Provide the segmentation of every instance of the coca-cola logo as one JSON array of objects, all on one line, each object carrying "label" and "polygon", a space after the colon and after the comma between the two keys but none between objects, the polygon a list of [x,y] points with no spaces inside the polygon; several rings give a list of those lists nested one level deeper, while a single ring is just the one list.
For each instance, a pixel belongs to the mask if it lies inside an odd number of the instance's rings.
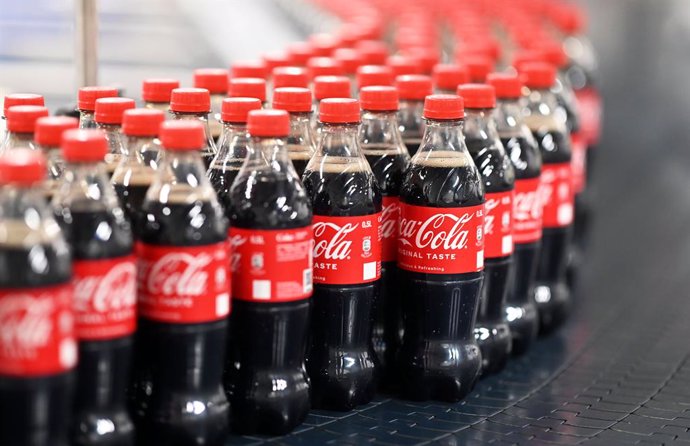
[{"label": "coca-cola logo", "polygon": [[148,268],[148,272],[142,271],[145,278],[145,285],[149,293],[156,295],[165,295],[200,296],[205,294],[208,286],[208,272],[204,269],[212,262],[212,256],[203,253],[195,255],[184,253],[171,253],[163,256]]},{"label": "coca-cola logo", "polygon": [[514,219],[520,221],[539,219],[541,215],[541,209],[542,203],[540,200],[538,190],[527,192],[516,192],[514,200]]},{"label": "coca-cola logo", "polygon": [[313,254],[314,258],[323,258],[329,260],[345,260],[350,256],[352,249],[352,240],[348,240],[348,236],[358,228],[359,224],[347,223],[343,225],[339,225],[331,222],[318,222],[313,225],[315,241]]},{"label": "coca-cola logo", "polygon": [[238,272],[240,269],[241,254],[239,248],[246,243],[247,243],[248,239],[238,234],[230,235],[229,242],[232,248],[231,253],[231,259],[230,263],[232,272]]},{"label": "coca-cola logo", "polygon": [[[469,230],[463,228],[471,221],[473,217],[472,213],[466,213],[460,216],[446,213],[432,215],[424,221],[403,218],[400,222],[400,229],[399,238],[402,244],[408,246],[415,246],[419,249],[442,249],[448,251],[457,250],[461,250],[467,247],[469,236]],[[481,240],[482,236],[481,229],[477,229],[477,239]]]},{"label": "coca-cola logo", "polygon": [[50,342],[54,329],[52,315],[55,310],[55,305],[52,299],[36,297],[26,294],[17,294],[3,297],[0,301],[0,342],[6,349],[18,352],[37,349],[44,347]]},{"label": "coca-cola logo", "polygon": [[383,239],[392,238],[396,237],[396,231],[398,224],[398,219],[400,211],[399,203],[396,201],[383,206],[382,212],[381,233]]},{"label": "coca-cola logo", "polygon": [[75,309],[79,312],[87,312],[92,310],[99,313],[106,313],[132,307],[136,304],[136,268],[133,262],[122,262],[107,271],[105,275],[89,275],[78,277],[75,281],[74,295],[75,299]]},{"label": "coca-cola logo", "polygon": [[484,228],[485,234],[490,235],[488,234],[493,234],[495,215],[491,212],[499,206],[500,200],[491,198],[485,202],[485,224]]}]

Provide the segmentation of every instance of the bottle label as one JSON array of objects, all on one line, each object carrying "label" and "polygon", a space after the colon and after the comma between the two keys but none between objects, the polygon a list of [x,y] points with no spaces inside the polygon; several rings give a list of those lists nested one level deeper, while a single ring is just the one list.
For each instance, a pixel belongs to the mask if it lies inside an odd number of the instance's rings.
[{"label": "bottle label", "polygon": [[587,142],[582,132],[571,133],[571,138],[572,156],[571,160],[573,188],[575,194],[582,192],[586,186],[586,168]]},{"label": "bottle label", "polygon": [[145,318],[161,322],[182,324],[210,322],[224,319],[230,312],[229,243],[225,242],[200,246],[166,246],[137,243],[138,269],[138,297],[140,314]]},{"label": "bottle label", "polygon": [[71,283],[47,287],[20,289],[0,289],[0,375],[27,377],[61,373],[73,368],[77,361],[77,345],[74,332],[73,301],[73,288]]},{"label": "bottle label", "polygon": [[339,217],[315,215],[313,220],[314,248],[313,254],[314,262],[314,282],[318,284],[359,284],[372,282],[378,280],[381,274],[381,225],[382,213],[370,214],[371,215]]},{"label": "bottle label", "polygon": [[136,327],[136,308],[137,298],[136,275],[136,265],[134,255],[110,259],[75,261],[73,265],[74,277],[74,292],[76,331],[78,339],[89,340],[104,340],[132,335]]},{"label": "bottle label", "polygon": [[574,207],[572,181],[572,173],[571,164],[569,163],[544,164],[542,171],[542,180],[541,184],[542,192],[543,214],[543,228],[558,228],[567,226],[572,223],[574,214]]},{"label": "bottle label", "polygon": [[382,247],[382,262],[395,262],[397,257],[397,244],[400,209],[399,196],[383,196],[383,202],[381,227]]},{"label": "bottle label", "polygon": [[512,220],[512,214],[514,191],[510,191],[497,193],[487,193],[485,205],[485,223],[484,227],[485,241],[485,258],[496,258],[508,256],[513,253]]},{"label": "bottle label", "polygon": [[583,88],[585,89],[576,90],[575,93],[580,121],[580,125],[585,138],[588,145],[596,145],[599,141],[601,130],[602,104],[601,98],[598,92],[593,88]]},{"label": "bottle label", "polygon": [[232,250],[233,298],[257,302],[284,302],[308,298],[312,293],[312,257],[313,235],[311,226],[294,229],[268,230],[248,229],[232,227],[229,232],[232,245]]},{"label": "bottle label", "polygon": [[452,208],[439,208],[409,205],[401,202],[401,209],[398,244],[398,266],[403,269],[414,272],[433,274],[456,274],[482,271],[484,264],[484,205]]},{"label": "bottle label", "polygon": [[541,181],[539,176],[534,178],[516,180],[515,185],[515,193],[513,211],[513,242],[519,244],[524,244],[533,243],[541,239],[542,235],[542,229],[543,209],[540,192]]}]

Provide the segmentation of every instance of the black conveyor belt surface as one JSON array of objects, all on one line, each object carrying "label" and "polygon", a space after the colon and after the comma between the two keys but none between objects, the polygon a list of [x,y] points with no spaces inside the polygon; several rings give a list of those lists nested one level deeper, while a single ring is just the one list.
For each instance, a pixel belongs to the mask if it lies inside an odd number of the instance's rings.
[{"label": "black conveyor belt surface", "polygon": [[688,300],[690,252],[690,152],[686,146],[690,138],[690,103],[688,43],[687,4],[684,0],[604,0],[591,2],[592,36],[599,51],[606,110],[605,132],[597,158],[594,185],[597,193],[588,260],[577,292],[575,312],[562,330],[540,341],[526,356],[512,361],[504,372],[481,381],[473,393],[460,404],[416,403],[380,397],[373,403],[349,414],[313,411],[304,425],[288,436],[275,438],[231,437],[227,444],[255,444],[267,441],[283,444],[441,444],[445,445],[514,444],[574,444],[603,445],[684,443],[690,441],[690,343],[690,304]]}]

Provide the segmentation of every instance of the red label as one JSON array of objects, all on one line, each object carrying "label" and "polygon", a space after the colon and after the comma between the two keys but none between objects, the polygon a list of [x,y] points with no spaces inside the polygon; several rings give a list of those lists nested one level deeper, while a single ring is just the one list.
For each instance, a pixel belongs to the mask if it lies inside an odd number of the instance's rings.
[{"label": "red label", "polygon": [[582,132],[579,132],[571,134],[572,146],[572,156],[571,161],[572,171],[573,189],[576,194],[581,192],[585,189],[586,183],[586,168],[587,142]]},{"label": "red label", "polygon": [[580,120],[581,129],[584,134],[587,144],[594,145],[598,143],[601,131],[602,109],[602,102],[599,93],[593,88],[584,88],[586,89],[576,90],[575,92]]},{"label": "red label", "polygon": [[127,256],[111,259],[75,261],[73,266],[74,274],[74,292],[76,331],[78,339],[91,340],[103,340],[131,335],[136,329],[136,305],[137,299],[136,276],[136,266],[134,256]]},{"label": "red label", "polygon": [[543,212],[543,228],[556,228],[568,226],[572,223],[574,211],[574,200],[572,184],[571,167],[571,163],[560,163],[556,164],[544,164],[542,171],[542,202],[544,207]]},{"label": "red label", "polygon": [[74,321],[72,305],[73,287],[66,284],[48,287],[21,289],[0,289],[0,374],[25,377],[61,373],[73,368],[77,361],[77,347],[74,331]]},{"label": "red label", "polygon": [[382,262],[392,262],[396,261],[397,255],[397,246],[398,230],[400,211],[399,197],[395,196],[383,196],[383,203],[381,229],[382,247]]},{"label": "red label", "polygon": [[410,205],[401,202],[401,210],[398,246],[398,267],[409,271],[434,274],[456,274],[482,271],[484,264],[484,205],[452,208],[436,208]]},{"label": "red label", "polygon": [[140,314],[149,319],[170,323],[199,323],[220,320],[226,317],[230,312],[229,244],[225,242],[215,244],[191,247],[185,246],[160,246],[141,243],[137,243],[138,267],[138,297]]},{"label": "red label", "polygon": [[542,233],[542,225],[543,205],[540,193],[540,177],[515,180],[515,193],[513,211],[513,239],[514,243],[521,244],[533,243],[541,239]]},{"label": "red label", "polygon": [[514,191],[508,191],[497,193],[487,193],[485,205],[485,223],[484,227],[485,241],[485,258],[491,258],[505,257],[513,253],[512,225],[512,212]]},{"label": "red label", "polygon": [[320,284],[358,284],[372,282],[380,278],[381,270],[381,213],[362,216],[344,217],[338,217],[315,215],[313,220],[314,242],[314,282]]},{"label": "red label", "polygon": [[232,247],[233,298],[258,302],[283,302],[308,298],[312,293],[312,257],[313,235],[311,226],[295,229],[273,230],[246,229],[231,227],[230,232]]}]

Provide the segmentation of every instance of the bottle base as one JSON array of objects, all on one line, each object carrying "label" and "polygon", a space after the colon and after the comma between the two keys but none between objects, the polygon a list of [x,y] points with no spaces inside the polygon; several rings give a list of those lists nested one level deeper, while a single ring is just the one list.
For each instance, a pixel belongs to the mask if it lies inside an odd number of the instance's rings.
[{"label": "bottle base", "polygon": [[124,409],[115,413],[100,413],[95,411],[91,411],[83,416],[76,415],[76,418],[73,423],[72,436],[72,445],[77,446],[133,446],[135,437],[134,425],[127,412]]},{"label": "bottle base", "polygon": [[564,283],[547,284],[545,283],[536,283],[534,294],[539,314],[539,334],[542,335],[550,333],[560,327],[567,318],[571,305],[571,299],[569,287]]},{"label": "bottle base", "polygon": [[539,331],[539,316],[536,305],[530,296],[530,302],[524,303],[523,305],[507,304],[506,309],[506,319],[509,326],[512,340],[512,356],[518,356],[523,355],[529,349],[536,339]]},{"label": "bottle base", "polygon": [[501,371],[506,365],[512,349],[512,339],[510,330],[508,324],[504,322],[500,322],[494,323],[490,322],[478,321],[475,330],[475,338],[480,348],[482,361],[481,364],[481,377],[485,377],[491,374]]},{"label": "bottle base", "polygon": [[372,401],[375,395],[377,386],[373,367],[355,377],[351,375],[347,378],[343,378],[337,379],[326,376],[316,377],[312,376],[312,408],[317,409],[340,411],[348,411],[352,410],[358,406],[366,404]]}]

